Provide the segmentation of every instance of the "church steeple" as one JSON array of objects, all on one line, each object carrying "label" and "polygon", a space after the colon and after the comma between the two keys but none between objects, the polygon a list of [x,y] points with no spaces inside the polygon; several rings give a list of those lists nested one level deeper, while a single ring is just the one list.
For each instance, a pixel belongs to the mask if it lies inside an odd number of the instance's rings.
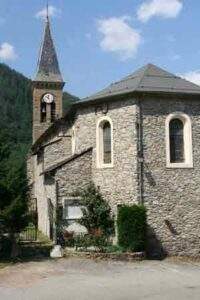
[{"label": "church steeple", "polygon": [[37,69],[37,73],[33,81],[33,142],[37,140],[56,119],[61,118],[63,113],[63,107],[62,103],[64,82],[60,70],[58,60],[51,32],[50,23],[48,12],[48,5],[47,8],[47,15],[45,25],[44,35],[41,47],[38,63]]},{"label": "church steeple", "polygon": [[47,7],[47,15],[45,25],[44,35],[41,47],[40,54],[38,62],[38,66],[37,73],[35,79],[35,81],[39,81],[44,82],[44,81],[53,82],[63,82],[63,79],[60,70],[57,56],[51,32],[50,23],[48,12],[48,4]]}]

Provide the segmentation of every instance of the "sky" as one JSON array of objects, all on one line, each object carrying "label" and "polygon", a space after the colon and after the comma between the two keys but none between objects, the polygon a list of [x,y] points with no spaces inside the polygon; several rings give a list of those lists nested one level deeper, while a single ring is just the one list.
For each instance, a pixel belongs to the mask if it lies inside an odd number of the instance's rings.
[{"label": "sky", "polygon": [[[89,0],[49,0],[49,11],[53,36],[57,51],[61,70],[66,83],[65,90],[79,97],[85,97],[132,73],[137,69],[148,63],[153,63],[173,73],[200,84],[200,0],[194,0]],[[45,0],[0,0],[0,62],[5,63],[30,78],[34,78],[40,46],[44,30]]]}]

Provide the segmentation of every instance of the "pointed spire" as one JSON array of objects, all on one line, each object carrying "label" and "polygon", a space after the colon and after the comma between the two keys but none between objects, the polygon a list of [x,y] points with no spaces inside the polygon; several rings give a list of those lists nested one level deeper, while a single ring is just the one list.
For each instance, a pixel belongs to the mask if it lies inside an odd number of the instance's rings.
[{"label": "pointed spire", "polygon": [[49,10],[48,1],[47,4],[47,15],[46,19],[45,26],[44,36],[39,57],[38,64],[37,74],[35,78],[35,81],[50,82],[63,82],[63,79],[60,70],[56,52],[53,41],[51,33],[50,23],[49,16]]}]

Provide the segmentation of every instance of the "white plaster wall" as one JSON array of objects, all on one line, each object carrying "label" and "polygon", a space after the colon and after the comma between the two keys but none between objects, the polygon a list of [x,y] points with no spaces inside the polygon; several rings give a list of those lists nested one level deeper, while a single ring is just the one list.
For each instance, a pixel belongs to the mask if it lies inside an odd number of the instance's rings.
[{"label": "white plaster wall", "polygon": [[43,165],[41,161],[38,165],[37,156],[36,154],[34,157],[34,167],[35,175],[34,192],[36,199],[37,197],[38,217],[38,227],[45,235],[49,236],[49,226],[48,209],[46,193],[45,194],[44,176],[42,175],[43,176],[40,175],[43,170]]}]

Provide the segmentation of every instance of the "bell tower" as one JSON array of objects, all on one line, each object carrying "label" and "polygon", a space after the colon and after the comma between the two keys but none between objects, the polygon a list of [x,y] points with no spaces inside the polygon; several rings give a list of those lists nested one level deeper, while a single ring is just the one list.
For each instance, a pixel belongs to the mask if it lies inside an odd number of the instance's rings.
[{"label": "bell tower", "polygon": [[57,119],[62,117],[63,110],[62,105],[63,92],[64,82],[60,70],[56,52],[53,41],[51,32],[49,16],[48,15],[48,7],[47,10],[47,15],[45,25],[44,35],[41,47],[38,63],[37,72],[35,77],[33,81],[33,143],[37,140],[52,123]]}]

